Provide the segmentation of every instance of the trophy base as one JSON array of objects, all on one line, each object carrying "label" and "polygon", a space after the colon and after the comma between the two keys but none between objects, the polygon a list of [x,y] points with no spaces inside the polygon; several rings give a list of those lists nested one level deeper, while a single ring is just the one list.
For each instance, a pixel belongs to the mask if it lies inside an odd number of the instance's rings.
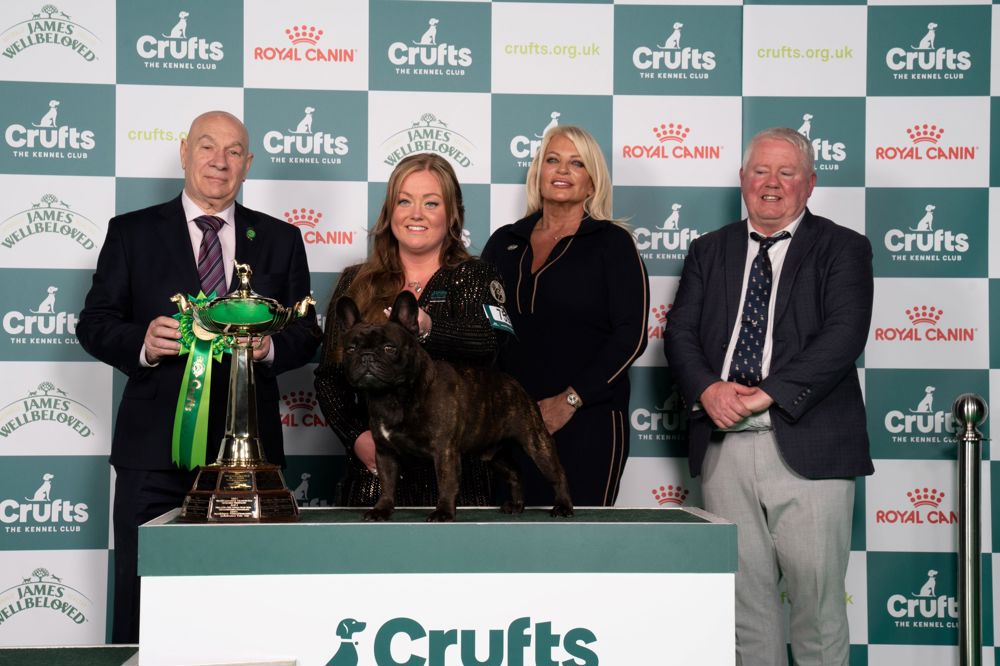
[{"label": "trophy base", "polygon": [[192,488],[184,499],[179,519],[183,522],[208,523],[295,522],[299,520],[298,504],[285,482],[279,466],[265,463],[248,467],[229,466],[216,464],[203,466],[200,470]]}]

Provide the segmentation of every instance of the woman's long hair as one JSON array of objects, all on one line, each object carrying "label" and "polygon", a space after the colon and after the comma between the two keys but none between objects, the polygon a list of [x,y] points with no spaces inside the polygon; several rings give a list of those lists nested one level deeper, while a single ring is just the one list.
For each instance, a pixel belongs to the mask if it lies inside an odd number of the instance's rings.
[{"label": "woman's long hair", "polygon": [[612,209],[612,187],[610,175],[601,149],[591,134],[580,127],[568,125],[554,127],[545,133],[540,147],[530,165],[526,179],[527,199],[526,216],[541,210],[543,206],[541,195],[541,165],[545,158],[545,154],[552,139],[558,136],[564,136],[574,143],[595,190],[583,203],[585,213],[594,219],[614,221]]},{"label": "woman's long hair", "polygon": [[399,256],[399,244],[391,229],[391,219],[397,205],[404,180],[411,174],[422,171],[429,171],[436,177],[441,187],[448,224],[448,228],[441,248],[440,261],[442,267],[453,268],[470,258],[461,237],[464,226],[464,204],[458,179],[450,163],[441,156],[428,153],[407,156],[396,165],[386,186],[386,195],[375,225],[370,234],[372,240],[369,258],[360,267],[347,293],[357,304],[364,320],[370,322],[384,321],[383,311],[392,304],[396,296],[404,287],[404,273]]}]

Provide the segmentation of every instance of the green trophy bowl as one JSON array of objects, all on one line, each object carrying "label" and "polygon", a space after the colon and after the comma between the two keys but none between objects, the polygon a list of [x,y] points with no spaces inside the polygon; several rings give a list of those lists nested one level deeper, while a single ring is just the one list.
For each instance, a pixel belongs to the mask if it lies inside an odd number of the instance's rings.
[{"label": "green trophy bowl", "polygon": [[254,293],[250,287],[251,268],[245,264],[235,264],[239,286],[228,295],[216,298],[199,307],[180,293],[172,298],[181,312],[192,316],[196,332],[199,327],[210,334],[232,336],[232,356],[225,432],[216,462],[202,467],[181,508],[180,520],[187,522],[293,522],[299,519],[298,506],[284,479],[279,466],[267,462],[258,434],[252,351],[262,337],[280,332],[295,319],[306,315],[314,300],[308,295],[289,309],[276,300]]}]

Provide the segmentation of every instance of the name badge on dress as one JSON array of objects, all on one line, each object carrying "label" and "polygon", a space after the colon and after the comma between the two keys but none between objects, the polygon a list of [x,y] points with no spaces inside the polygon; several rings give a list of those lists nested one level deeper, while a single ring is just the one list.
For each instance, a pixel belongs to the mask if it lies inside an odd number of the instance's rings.
[{"label": "name badge on dress", "polygon": [[484,304],[484,310],[491,327],[514,335],[512,323],[505,309],[501,306]]}]

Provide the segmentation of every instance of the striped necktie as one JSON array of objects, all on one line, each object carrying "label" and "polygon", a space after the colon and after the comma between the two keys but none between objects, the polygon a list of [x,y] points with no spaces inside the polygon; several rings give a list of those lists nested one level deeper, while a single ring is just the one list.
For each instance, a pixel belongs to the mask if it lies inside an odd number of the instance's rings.
[{"label": "striped necktie", "polygon": [[198,260],[198,270],[202,291],[207,295],[214,291],[218,297],[225,294],[225,274],[221,244],[218,233],[225,221],[218,217],[205,215],[194,219],[195,224],[203,231],[203,235],[200,246]]}]

